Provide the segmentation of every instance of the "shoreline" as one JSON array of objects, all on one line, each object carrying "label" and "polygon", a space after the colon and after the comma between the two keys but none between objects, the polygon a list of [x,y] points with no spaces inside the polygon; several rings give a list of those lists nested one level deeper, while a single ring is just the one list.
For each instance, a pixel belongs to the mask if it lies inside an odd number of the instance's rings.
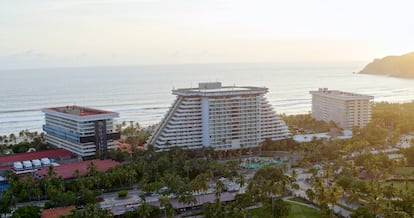
[{"label": "shoreline", "polygon": [[[0,132],[0,136],[8,136],[12,134],[18,135],[20,131],[24,131],[27,130],[31,132],[38,132],[39,135],[43,132],[42,127],[44,123],[44,117],[42,117],[42,121],[40,123],[38,119],[35,121],[40,124],[38,128],[29,128],[25,127],[15,131],[2,131]],[[159,118],[158,122],[154,122],[150,123],[146,122],[142,122],[142,120],[128,120],[125,118],[118,118],[115,123],[115,125],[121,124],[124,121],[128,123],[132,121],[132,122],[136,123],[137,122],[143,127],[148,127],[153,125],[157,125],[163,118],[163,116]],[[386,101],[377,100],[377,102],[374,98],[374,104],[377,103],[386,102],[392,104],[399,104],[410,103],[414,101],[414,99],[406,100]],[[311,113],[311,108],[309,108],[309,110],[305,112],[281,113],[279,113],[277,109],[276,111],[280,117],[281,114],[285,115],[296,115],[307,114]],[[27,121],[18,122],[20,121],[14,121],[17,125],[20,123],[29,122]],[[122,116],[122,114],[119,115]]]}]

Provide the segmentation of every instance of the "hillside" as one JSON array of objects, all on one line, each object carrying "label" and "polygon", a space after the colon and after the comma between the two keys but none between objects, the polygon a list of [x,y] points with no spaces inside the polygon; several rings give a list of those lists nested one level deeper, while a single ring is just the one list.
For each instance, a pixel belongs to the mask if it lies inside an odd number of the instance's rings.
[{"label": "hillside", "polygon": [[414,78],[414,52],[399,56],[388,56],[384,58],[380,59],[376,59],[372,62],[367,65],[360,73],[365,74],[387,75],[389,76],[409,78]]}]

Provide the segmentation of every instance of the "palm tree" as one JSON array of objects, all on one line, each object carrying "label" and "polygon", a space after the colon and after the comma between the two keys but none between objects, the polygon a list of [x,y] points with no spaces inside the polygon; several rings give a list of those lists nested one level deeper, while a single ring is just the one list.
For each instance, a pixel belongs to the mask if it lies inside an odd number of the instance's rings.
[{"label": "palm tree", "polygon": [[83,182],[81,178],[80,172],[79,169],[75,169],[74,173],[73,171],[73,176],[75,179],[75,184],[77,191],[83,190],[84,189]]},{"label": "palm tree", "polygon": [[197,200],[191,192],[187,192],[179,196],[179,201],[182,203],[190,205],[197,203]]},{"label": "palm tree", "polygon": [[315,198],[315,192],[311,189],[307,189],[306,191],[306,195],[311,202],[314,202]]},{"label": "palm tree", "polygon": [[241,189],[246,183],[246,180],[244,176],[245,175],[239,174],[237,178],[237,181]]},{"label": "palm tree", "polygon": [[151,217],[153,212],[154,212],[154,208],[145,201],[139,206],[139,207],[137,211],[139,216],[143,218],[147,218]]},{"label": "palm tree", "polygon": [[17,201],[16,198],[13,193],[10,189],[9,189],[4,192],[3,193],[1,198],[0,199],[0,212],[4,214],[5,218],[7,214],[11,212],[11,208],[16,206]]},{"label": "palm tree", "polygon": [[57,174],[55,170],[53,165],[49,165],[47,170],[47,174],[48,178],[54,178]]},{"label": "palm tree", "polygon": [[183,170],[186,171],[187,178],[189,178],[189,171],[190,171],[192,167],[191,166],[191,162],[188,160],[187,159],[184,163]]},{"label": "palm tree", "polygon": [[97,170],[97,168],[94,162],[92,160],[87,166],[88,175],[90,176],[94,176],[96,174]]},{"label": "palm tree", "polygon": [[12,142],[12,140],[15,144],[16,142],[16,137],[14,133],[11,133],[9,136],[9,141]]},{"label": "palm tree", "polygon": [[348,196],[346,199],[347,202],[352,204],[356,204],[359,203],[360,197],[360,192],[356,190],[353,188],[351,188],[350,191],[347,192]]},{"label": "palm tree", "polygon": [[327,203],[327,199],[328,200],[326,195],[327,193],[324,186],[320,183],[319,182],[315,188],[315,197],[319,205],[323,205]]},{"label": "palm tree", "polygon": [[209,187],[207,182],[208,178],[208,174],[207,173],[203,173],[198,175],[191,181],[192,185],[192,189],[197,191],[201,190],[204,191],[208,190],[208,186]]},{"label": "palm tree", "polygon": [[32,176],[28,175],[26,176],[25,176],[22,182],[22,191],[24,188],[24,190],[27,195],[26,197],[27,197],[29,201],[33,199],[33,191],[35,188],[35,184],[32,178],[33,178]]},{"label": "palm tree", "polygon": [[19,137],[22,138],[25,134],[24,130],[21,130],[19,133]]},{"label": "palm tree", "polygon": [[161,196],[159,199],[160,204],[160,208],[164,210],[165,217],[166,217],[170,218],[175,216],[176,212],[174,207],[172,205],[169,200],[166,196]]},{"label": "palm tree", "polygon": [[294,182],[295,180],[296,182],[297,174],[296,169],[295,171],[293,168],[291,176]]},{"label": "palm tree", "polygon": [[215,194],[216,198],[220,200],[221,196],[221,194],[223,191],[225,187],[223,183],[224,182],[222,182],[219,180],[216,181],[215,190]]},{"label": "palm tree", "polygon": [[[327,200],[330,204],[331,202],[332,208],[337,204],[339,199],[342,195],[342,193],[340,189],[336,185],[332,187],[329,191],[327,196]],[[332,212],[332,210],[329,211]]]}]

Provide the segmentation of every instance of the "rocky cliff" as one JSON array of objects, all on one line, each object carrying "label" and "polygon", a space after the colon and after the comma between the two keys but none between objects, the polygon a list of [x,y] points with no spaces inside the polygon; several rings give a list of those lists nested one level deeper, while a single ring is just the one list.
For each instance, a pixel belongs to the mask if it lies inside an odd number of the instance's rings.
[{"label": "rocky cliff", "polygon": [[367,74],[387,75],[397,77],[414,78],[414,52],[399,56],[388,56],[384,58],[380,59],[376,59],[372,62],[367,65],[360,73]]}]

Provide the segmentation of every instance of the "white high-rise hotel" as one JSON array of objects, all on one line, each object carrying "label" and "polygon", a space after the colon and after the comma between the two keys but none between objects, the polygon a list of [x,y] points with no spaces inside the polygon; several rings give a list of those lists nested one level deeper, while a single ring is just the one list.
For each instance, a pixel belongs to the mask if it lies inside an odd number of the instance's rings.
[{"label": "white high-rise hotel", "polygon": [[252,87],[223,86],[218,82],[213,83],[200,83],[198,88],[190,88],[173,90],[173,94],[177,96],[176,100],[147,143],[152,145],[161,150],[173,147],[180,147],[184,149],[195,149],[205,147],[209,147],[222,150],[255,147],[259,146],[265,139],[280,140],[289,136],[289,132],[286,125],[275,112],[264,96],[268,88]]},{"label": "white high-rise hotel", "polygon": [[371,120],[371,112],[372,102],[373,96],[363,95],[354,93],[346,92],[335,90],[329,90],[326,88],[321,88],[316,91],[310,91],[310,94],[312,94],[312,117],[317,120],[322,120],[326,122],[333,121],[338,124],[338,126],[344,129],[352,129],[353,126],[365,127]]}]

